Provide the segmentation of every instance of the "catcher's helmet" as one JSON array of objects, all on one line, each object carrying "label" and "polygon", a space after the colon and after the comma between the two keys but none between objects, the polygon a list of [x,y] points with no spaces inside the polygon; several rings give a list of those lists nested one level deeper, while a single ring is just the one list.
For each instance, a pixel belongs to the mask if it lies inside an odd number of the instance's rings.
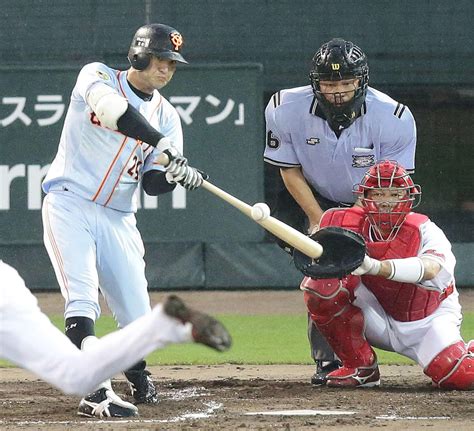
[{"label": "catcher's helmet", "polygon": [[[309,75],[314,94],[319,103],[322,110],[332,128],[338,129],[349,127],[355,120],[364,102],[366,96],[369,78],[369,70],[366,56],[360,48],[351,42],[336,38],[322,45],[312,58],[312,68]],[[338,106],[331,103],[326,99],[321,91],[320,85],[320,81],[333,81],[357,78],[361,81],[360,82],[353,98],[348,102]]]},{"label": "catcher's helmet", "polygon": [[[355,194],[360,197],[363,206],[367,214],[369,222],[377,239],[381,241],[386,241],[394,238],[409,212],[419,204],[421,200],[421,187],[415,184],[406,170],[395,161],[384,160],[379,162],[370,168],[362,179],[361,183],[356,186]],[[399,196],[386,201],[382,199],[376,199],[368,197],[368,190],[391,188]]]},{"label": "catcher's helmet", "polygon": [[150,62],[150,56],[154,55],[160,58],[172,60],[183,63],[188,63],[180,53],[183,43],[182,35],[175,29],[169,26],[162,24],[149,24],[141,27],[137,30],[133,38],[128,54],[128,59],[132,67],[138,70],[143,70],[147,68]]}]

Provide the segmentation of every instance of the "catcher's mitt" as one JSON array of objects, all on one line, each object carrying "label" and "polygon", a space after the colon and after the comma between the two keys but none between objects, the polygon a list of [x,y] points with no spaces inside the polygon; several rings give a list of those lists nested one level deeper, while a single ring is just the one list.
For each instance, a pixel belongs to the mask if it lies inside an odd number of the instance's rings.
[{"label": "catcher's mitt", "polygon": [[293,255],[295,267],[305,275],[315,279],[334,278],[341,278],[349,274],[361,265],[364,259],[366,251],[366,247],[365,242],[362,236],[352,231],[338,227],[327,227],[321,229],[311,236],[312,239],[320,243],[323,248],[323,252],[319,259],[314,260],[296,249],[294,251]]}]

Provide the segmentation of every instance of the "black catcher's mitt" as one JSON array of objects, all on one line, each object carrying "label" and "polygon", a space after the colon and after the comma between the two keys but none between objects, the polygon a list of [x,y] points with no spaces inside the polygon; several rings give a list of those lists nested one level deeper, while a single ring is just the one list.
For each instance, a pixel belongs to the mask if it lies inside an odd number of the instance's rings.
[{"label": "black catcher's mitt", "polygon": [[323,248],[323,252],[319,259],[312,259],[296,249],[293,252],[294,263],[297,269],[307,276],[315,279],[336,278],[341,278],[349,274],[361,265],[364,259],[366,251],[366,247],[365,242],[362,236],[352,231],[338,227],[327,227],[321,229],[311,236],[312,239],[320,243]]}]

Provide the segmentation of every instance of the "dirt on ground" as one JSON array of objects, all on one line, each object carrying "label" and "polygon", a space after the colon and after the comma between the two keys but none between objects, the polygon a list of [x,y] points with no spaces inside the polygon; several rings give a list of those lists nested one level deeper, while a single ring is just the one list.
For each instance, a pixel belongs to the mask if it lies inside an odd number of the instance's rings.
[{"label": "dirt on ground", "polygon": [[[315,367],[289,365],[253,366],[229,365],[214,366],[188,366],[150,367],[161,400],[155,405],[140,405],[138,418],[103,420],[77,417],[78,398],[62,395],[59,391],[40,381],[29,373],[16,368],[0,369],[0,428],[6,430],[40,429],[45,430],[103,430],[205,430],[242,429],[265,430],[269,429],[298,430],[323,429],[343,431],[379,428],[389,431],[414,430],[472,430],[474,421],[474,393],[458,391],[442,391],[432,388],[429,381],[418,366],[381,366],[382,383],[379,388],[344,390],[310,386],[309,379]],[[211,313],[237,313],[248,314],[271,313],[284,314],[305,313],[301,292],[295,291],[251,291],[247,292],[177,292],[189,304]],[[62,313],[62,300],[57,293],[38,294],[40,306],[47,313]],[[465,311],[474,311],[474,290],[461,291],[461,303]],[[113,382],[117,393],[127,399],[128,389],[123,378],[119,376]],[[152,293],[152,304],[161,301],[168,293]]]}]

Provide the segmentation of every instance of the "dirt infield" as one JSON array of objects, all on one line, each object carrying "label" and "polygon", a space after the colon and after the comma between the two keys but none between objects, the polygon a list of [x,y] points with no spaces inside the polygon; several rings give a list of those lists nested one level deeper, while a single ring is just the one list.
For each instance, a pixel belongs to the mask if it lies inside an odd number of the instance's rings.
[{"label": "dirt infield", "polygon": [[[179,366],[150,368],[160,395],[160,402],[153,406],[139,406],[140,417],[132,420],[113,420],[103,421],[81,418],[76,415],[78,399],[64,395],[24,371],[17,369],[0,369],[0,403],[1,407],[0,428],[7,430],[40,429],[44,430],[85,429],[117,430],[134,429],[198,430],[247,429],[263,430],[270,429],[297,430],[323,429],[338,430],[363,430],[380,427],[388,431],[421,429],[440,430],[471,430],[474,422],[473,392],[444,392],[431,388],[428,379],[417,366],[382,366],[382,387],[373,389],[343,390],[310,387],[309,379],[314,367],[292,365],[256,366],[220,365],[216,366]],[[286,314],[300,313],[305,311],[300,292],[210,292],[202,293],[178,292],[187,302],[212,313],[240,312],[244,314],[273,313]],[[42,309],[49,313],[61,313],[62,302],[58,294],[40,294],[39,301]],[[464,310],[474,311],[474,290],[460,292]],[[126,396],[127,386],[120,376],[114,386],[119,394]],[[152,303],[162,300],[165,294],[152,294]]]}]

